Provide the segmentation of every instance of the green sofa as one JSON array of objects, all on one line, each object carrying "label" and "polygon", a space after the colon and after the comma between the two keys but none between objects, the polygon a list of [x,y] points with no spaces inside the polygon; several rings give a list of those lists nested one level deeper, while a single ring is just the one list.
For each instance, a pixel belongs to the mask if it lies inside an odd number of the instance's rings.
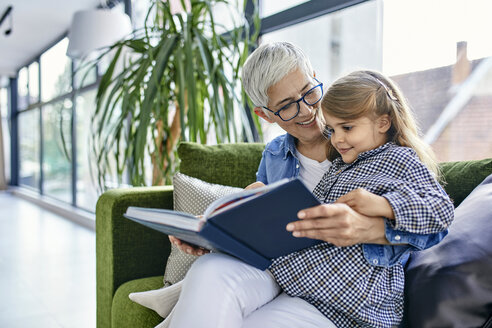
[{"label": "green sofa", "polygon": [[[103,194],[98,201],[96,211],[97,291],[97,328],[119,328],[154,327],[163,320],[157,313],[130,301],[128,293],[160,288],[163,284],[163,275],[167,258],[170,252],[170,245],[167,236],[126,219],[122,216],[128,206],[137,206],[161,208],[173,208],[173,189],[171,185],[161,187],[144,187],[111,190]],[[255,174],[264,148],[263,144],[246,143],[206,146],[193,143],[181,143],[177,151],[180,159],[180,172],[213,183],[240,187],[244,187],[255,180]],[[492,173],[492,159],[479,161],[453,162],[440,164],[447,182],[445,188],[457,206],[461,203],[468,194],[487,176]]]}]

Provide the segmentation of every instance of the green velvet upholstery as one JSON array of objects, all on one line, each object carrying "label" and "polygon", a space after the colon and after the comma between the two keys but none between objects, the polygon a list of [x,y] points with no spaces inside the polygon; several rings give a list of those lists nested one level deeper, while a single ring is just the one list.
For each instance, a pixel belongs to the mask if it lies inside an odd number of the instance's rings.
[{"label": "green velvet upholstery", "polygon": [[120,189],[108,191],[99,198],[96,208],[96,271],[97,301],[97,327],[111,327],[111,311],[114,295],[118,287],[124,283],[135,279],[152,276],[163,275],[165,262],[170,252],[170,245],[167,237],[161,233],[146,228],[123,217],[128,206],[143,206],[161,208],[172,208],[172,187],[167,186],[163,187]]},{"label": "green velvet upholstery", "polygon": [[[155,289],[162,286],[162,277],[170,248],[169,242],[166,236],[126,219],[122,215],[129,206],[138,206],[162,208],[172,208],[172,186],[110,190],[99,198],[96,210],[97,291],[97,328],[118,328],[153,327],[163,320],[156,313],[130,301],[128,297],[128,293]],[[181,143],[178,149],[180,161],[180,172],[213,183],[243,187],[255,181],[255,173],[259,164],[264,145],[260,144],[232,144],[207,146],[191,143]],[[492,158],[480,161],[442,163],[441,166],[447,183],[445,189],[455,201],[455,207],[488,175],[492,173]]]},{"label": "green velvet upholstery", "polygon": [[454,201],[454,206],[457,207],[475,187],[483,181],[488,175],[492,173],[492,159],[486,159],[482,160],[440,163],[440,167],[443,173],[444,179],[446,183],[444,187],[446,191]]},{"label": "green velvet upholstery", "polygon": [[208,182],[218,184],[244,188],[249,184],[256,181],[256,173],[261,159],[261,155],[264,148],[264,144],[254,143],[248,143],[226,144],[210,146],[187,142],[182,142],[178,149],[178,156],[181,160],[180,167],[180,172],[189,176],[195,177]]},{"label": "green velvet upholstery", "polygon": [[163,287],[163,277],[161,276],[132,280],[125,283],[118,288],[114,296],[112,306],[112,316],[111,327],[155,327],[164,319],[154,311],[149,309],[134,302],[129,299],[128,295],[133,292],[138,292],[157,289]]}]

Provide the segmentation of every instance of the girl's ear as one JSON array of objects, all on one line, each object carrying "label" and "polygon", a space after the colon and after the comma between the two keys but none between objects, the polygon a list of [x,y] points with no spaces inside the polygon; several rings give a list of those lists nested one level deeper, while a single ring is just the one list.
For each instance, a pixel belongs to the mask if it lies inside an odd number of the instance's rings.
[{"label": "girl's ear", "polygon": [[255,107],[254,110],[255,114],[267,121],[267,122],[272,123],[273,123],[273,120],[265,113],[261,107]]},{"label": "girl's ear", "polygon": [[391,127],[391,119],[389,115],[388,114],[384,114],[377,119],[378,129],[380,133],[386,133]]}]

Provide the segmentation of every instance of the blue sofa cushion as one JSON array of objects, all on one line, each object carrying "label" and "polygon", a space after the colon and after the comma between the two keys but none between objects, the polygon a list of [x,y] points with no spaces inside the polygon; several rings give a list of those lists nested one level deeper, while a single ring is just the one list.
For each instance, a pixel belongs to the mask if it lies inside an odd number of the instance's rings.
[{"label": "blue sofa cushion", "polygon": [[450,226],[448,236],[439,244],[426,250],[412,254],[407,264],[406,273],[406,317],[409,327],[479,327],[483,326],[492,313],[492,175],[489,175],[456,209],[454,223]]}]

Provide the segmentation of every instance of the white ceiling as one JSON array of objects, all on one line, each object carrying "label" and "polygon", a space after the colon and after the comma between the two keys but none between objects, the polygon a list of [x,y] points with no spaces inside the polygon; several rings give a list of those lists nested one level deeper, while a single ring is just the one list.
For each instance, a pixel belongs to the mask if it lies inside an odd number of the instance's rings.
[{"label": "white ceiling", "polygon": [[9,18],[4,22],[0,28],[0,77],[11,76],[15,75],[17,70],[31,61],[41,52],[58,40],[68,31],[73,13],[79,10],[96,8],[101,2],[100,0],[0,0],[0,18],[9,5],[13,6],[11,13],[13,20],[12,32],[7,37],[4,32],[8,27]]}]

